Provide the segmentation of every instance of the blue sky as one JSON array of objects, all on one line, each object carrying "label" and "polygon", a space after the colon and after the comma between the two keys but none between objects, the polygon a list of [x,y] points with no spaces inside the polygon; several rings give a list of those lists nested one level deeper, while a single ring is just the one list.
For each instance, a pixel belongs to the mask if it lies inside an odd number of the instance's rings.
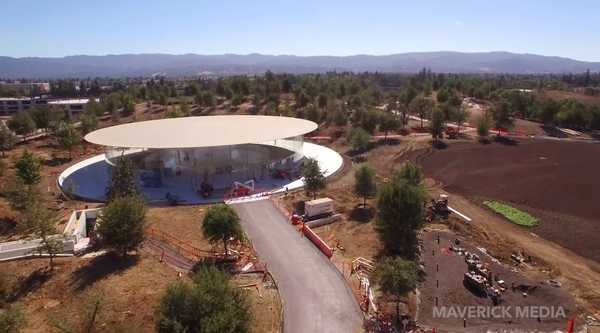
[{"label": "blue sky", "polygon": [[211,54],[244,53],[312,55],[386,54],[419,51],[506,51],[570,57],[581,60],[600,61],[600,1],[515,1],[511,0],[483,1],[440,0],[436,1],[344,1],[324,0],[318,1],[204,0],[100,0],[96,1],[46,0],[23,1],[1,0],[0,19],[0,55],[17,57],[30,56],[59,56],[81,54],[166,53],[180,54],[187,53]]}]

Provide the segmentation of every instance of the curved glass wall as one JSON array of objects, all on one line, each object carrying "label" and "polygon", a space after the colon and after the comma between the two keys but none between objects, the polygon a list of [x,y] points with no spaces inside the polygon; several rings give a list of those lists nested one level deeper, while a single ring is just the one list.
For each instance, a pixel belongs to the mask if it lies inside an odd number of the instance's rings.
[{"label": "curved glass wall", "polygon": [[127,158],[132,161],[139,175],[142,186],[159,187],[165,182],[188,179],[196,189],[203,184],[208,184],[217,189],[231,187],[234,182],[245,182],[251,180],[257,181],[283,175],[291,176],[299,174],[299,167],[302,160],[303,136],[281,139],[258,144],[245,144],[228,146],[214,147],[167,149],[155,149],[125,148],[111,147],[106,149],[105,155],[108,163],[114,165],[118,158]]}]

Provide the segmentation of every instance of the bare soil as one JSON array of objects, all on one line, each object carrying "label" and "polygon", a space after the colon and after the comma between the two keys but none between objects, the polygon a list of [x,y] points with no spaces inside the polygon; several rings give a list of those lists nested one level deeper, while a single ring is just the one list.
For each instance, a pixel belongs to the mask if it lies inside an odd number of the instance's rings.
[{"label": "bare soil", "polygon": [[[425,279],[419,286],[420,293],[419,322],[428,326],[440,328],[444,331],[461,332],[479,332],[486,329],[539,330],[546,331],[565,330],[568,318],[579,316],[580,312],[570,295],[561,288],[552,286],[544,280],[535,280],[525,277],[519,272],[520,268],[513,262],[500,263],[493,261],[491,257],[477,249],[480,245],[475,245],[469,240],[455,234],[443,225],[430,225],[423,233],[422,237],[424,250],[422,257],[425,268]],[[459,246],[467,251],[478,254],[483,262],[487,263],[495,276],[504,281],[508,289],[501,296],[502,301],[497,306],[510,307],[511,318],[495,318],[488,316],[483,316],[476,318],[467,318],[465,328],[462,317],[439,318],[434,316],[434,307],[436,307],[436,297],[438,307],[454,307],[458,308],[473,306],[493,307],[492,299],[480,295],[466,287],[463,283],[463,274],[469,270],[463,256],[449,250],[450,245],[458,238],[461,242]],[[534,316],[527,318],[516,318],[516,307],[525,307],[532,306],[563,307],[566,317],[558,316],[541,320]],[[525,297],[522,291],[510,289],[513,282],[515,286],[524,285],[535,287],[535,291],[529,291]]]},{"label": "bare soil", "polygon": [[413,154],[414,159],[422,165],[427,175],[442,182],[445,190],[463,195],[480,204],[485,200],[492,199],[504,201],[529,212],[540,219],[540,225],[529,230],[589,258],[600,261],[600,248],[595,237],[600,231],[600,225],[596,222],[600,213],[600,208],[595,197],[600,184],[600,177],[596,176],[597,166],[600,161],[600,146],[588,143],[541,140],[522,140],[515,145],[466,143],[451,145],[445,150],[431,150]]}]

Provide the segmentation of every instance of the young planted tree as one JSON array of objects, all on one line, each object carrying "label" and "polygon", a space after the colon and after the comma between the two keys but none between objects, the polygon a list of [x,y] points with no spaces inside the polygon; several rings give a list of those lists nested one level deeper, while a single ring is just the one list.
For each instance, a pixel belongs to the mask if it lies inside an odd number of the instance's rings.
[{"label": "young planted tree", "polygon": [[443,111],[436,107],[432,113],[430,124],[430,131],[433,139],[434,145],[439,140],[443,138],[443,134],[445,117]]},{"label": "young planted tree", "polygon": [[111,182],[107,190],[107,198],[109,201],[117,197],[137,196],[138,192],[136,184],[134,171],[132,163],[127,157],[123,156],[116,159],[116,163],[112,170]]},{"label": "young planted tree", "polygon": [[[514,125],[514,113],[511,107],[510,103],[503,99],[492,107],[492,117],[494,124],[495,129],[511,129]],[[500,131],[498,131],[498,135],[500,135]]]},{"label": "young planted tree", "polygon": [[41,179],[41,164],[38,158],[31,153],[27,150],[24,150],[20,158],[15,162],[14,166],[16,170],[16,176],[22,180],[25,185],[34,185],[39,183]]},{"label": "young planted tree", "polygon": [[86,109],[80,119],[81,123],[81,129],[84,135],[94,130],[98,127],[98,120],[97,115],[93,110],[91,111],[87,109]]},{"label": "young planted tree", "polygon": [[326,182],[324,174],[319,165],[317,160],[312,158],[307,158],[304,163],[302,170],[302,175],[304,179],[305,189],[307,195],[312,194],[313,198],[316,198],[317,192],[325,188],[326,186]]},{"label": "young planted tree", "polygon": [[417,267],[414,262],[405,260],[399,257],[392,258],[388,257],[377,265],[374,276],[376,282],[384,293],[394,296],[396,300],[396,319],[395,321],[398,328],[400,324],[400,304],[405,296],[410,292],[416,288],[418,275],[417,272]]},{"label": "young planted tree", "polygon": [[461,127],[463,123],[467,120],[470,114],[469,110],[464,106],[460,106],[456,108],[455,108],[453,113],[451,116],[453,121],[455,121],[457,125],[457,132],[460,134]]},{"label": "young planted tree", "polygon": [[8,182],[8,186],[5,190],[4,193],[11,208],[12,209],[19,212],[24,212],[31,205],[35,205],[41,202],[41,195],[37,186],[33,185],[26,185],[22,179],[18,177],[15,177]]},{"label": "young planted tree", "polygon": [[377,206],[378,215],[376,221],[376,229],[387,253],[394,255],[399,255],[405,258],[411,259],[415,257],[417,242],[417,236],[416,231],[422,225],[424,214],[424,208],[425,192],[422,184],[415,185],[413,180],[402,175],[413,173],[400,171],[392,177],[391,182],[384,184],[379,191]]},{"label": "young planted tree", "polygon": [[229,276],[213,267],[208,267],[200,270],[194,277],[192,283],[184,282],[178,282],[170,286],[161,300],[158,311],[159,317],[156,324],[156,328],[159,333],[185,332],[194,333],[212,333],[229,332],[244,333],[249,332],[252,321],[252,315],[249,301],[244,293],[230,282]]},{"label": "young planted tree", "polygon": [[51,114],[52,110],[48,107],[35,107],[29,111],[31,117],[35,124],[36,128],[41,129],[48,129],[50,126],[53,119]]},{"label": "young planted tree", "polygon": [[57,142],[57,145],[63,149],[68,151],[69,155],[69,160],[73,159],[72,158],[72,149],[76,146],[81,143],[81,135],[78,131],[72,124],[65,122],[60,122],[57,126],[56,130],[54,134]]},{"label": "young planted tree", "polygon": [[393,131],[400,129],[401,123],[397,116],[391,113],[384,113],[380,118],[379,130],[384,132],[384,142],[388,143],[387,142],[388,132]]},{"label": "young planted tree", "polygon": [[202,229],[204,237],[208,239],[212,243],[222,242],[224,247],[225,253],[227,256],[229,254],[228,247],[228,241],[232,238],[240,240],[244,238],[244,233],[240,223],[239,215],[228,205],[224,204],[217,204],[208,209],[202,221]]},{"label": "young planted tree", "polygon": [[11,130],[2,124],[0,124],[0,149],[2,158],[6,157],[5,156],[5,152],[10,150],[15,146],[17,139],[15,135],[13,134]]},{"label": "young planted tree", "polygon": [[434,106],[434,104],[432,100],[423,96],[424,95],[420,95],[413,99],[409,105],[409,109],[411,113],[417,115],[420,119],[420,127],[423,128],[423,122],[425,118],[429,118],[429,114],[430,114]]},{"label": "young planted tree", "polygon": [[352,130],[349,134],[348,138],[353,150],[356,152],[360,153],[364,152],[368,150],[371,137],[368,132],[361,128],[357,128]]},{"label": "young planted tree", "polygon": [[29,204],[26,209],[20,223],[19,229],[23,232],[31,233],[41,240],[40,245],[36,250],[40,255],[49,255],[49,266],[52,271],[54,265],[53,260],[55,256],[63,250],[63,238],[59,235],[57,235],[58,232],[56,228],[57,218],[55,214],[42,205],[38,204]]},{"label": "young planted tree", "polygon": [[422,185],[423,177],[423,173],[421,169],[410,161],[407,161],[402,167],[402,168],[394,173],[393,176],[395,178],[399,181],[406,181],[409,185],[418,186]]},{"label": "young planted tree", "polygon": [[18,112],[11,117],[7,124],[9,128],[14,132],[19,135],[26,135],[31,133],[37,128],[34,121],[28,112]]},{"label": "young planted tree", "polygon": [[489,117],[486,112],[486,114],[483,114],[478,118],[477,123],[477,133],[480,141],[483,142],[487,141],[491,124],[491,121]]},{"label": "young planted tree", "polygon": [[367,205],[366,200],[371,197],[375,196],[377,192],[377,185],[375,177],[375,172],[369,165],[363,164],[356,170],[355,175],[355,183],[354,190],[357,195],[363,198],[363,206],[366,207]]},{"label": "young planted tree", "polygon": [[136,250],[142,244],[144,236],[146,207],[144,201],[136,195],[130,196],[118,196],[112,199],[102,210],[99,219],[97,230],[104,244],[109,248],[115,251],[123,257],[130,251]]}]

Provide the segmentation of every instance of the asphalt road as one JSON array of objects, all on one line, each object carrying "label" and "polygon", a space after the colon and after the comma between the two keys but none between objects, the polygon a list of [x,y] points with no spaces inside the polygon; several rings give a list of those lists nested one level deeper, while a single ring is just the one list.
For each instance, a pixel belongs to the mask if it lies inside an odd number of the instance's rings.
[{"label": "asphalt road", "polygon": [[284,332],[361,332],[362,321],[359,307],[340,273],[328,259],[306,238],[302,237],[273,204],[270,200],[257,201],[231,204],[238,213],[245,230],[259,256],[267,263],[268,267],[278,284],[284,307]]}]

